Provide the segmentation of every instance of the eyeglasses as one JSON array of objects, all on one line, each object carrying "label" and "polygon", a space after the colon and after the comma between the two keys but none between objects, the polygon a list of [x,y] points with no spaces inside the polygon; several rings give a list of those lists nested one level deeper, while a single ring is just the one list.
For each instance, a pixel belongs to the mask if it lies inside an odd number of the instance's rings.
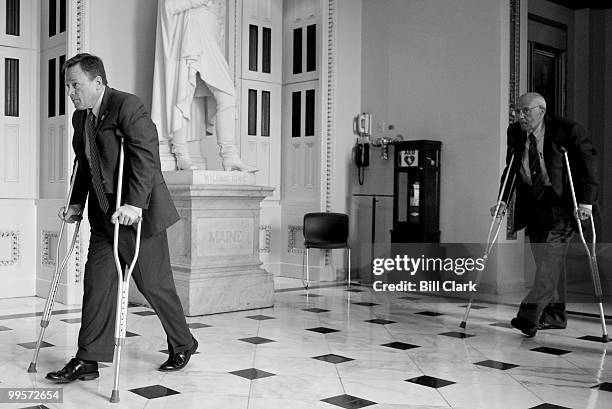
[{"label": "eyeglasses", "polygon": [[537,105],[539,106],[529,107],[525,107],[518,109],[513,109],[512,111],[513,115],[518,117],[520,113],[521,114],[524,116],[527,116],[531,111],[532,110],[536,108],[541,108],[541,106]]}]

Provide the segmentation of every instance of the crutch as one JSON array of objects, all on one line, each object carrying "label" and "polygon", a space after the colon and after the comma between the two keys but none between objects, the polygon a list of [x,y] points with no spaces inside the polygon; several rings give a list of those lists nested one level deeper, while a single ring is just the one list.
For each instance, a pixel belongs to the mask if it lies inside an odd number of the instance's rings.
[{"label": "crutch", "polygon": [[[40,324],[41,327],[32,360],[28,369],[29,373],[37,373],[36,364],[44,334],[46,329],[49,324],[55,298],[60,280],[64,269],[74,249],[77,238],[82,217],[81,215],[74,215],[72,218],[76,221],[76,225],[68,252],[59,264],[60,248],[62,239],[66,223],[66,221],[62,219],[56,251],[55,265],[55,269],[45,306]],[[75,160],[68,195],[65,203],[64,212],[68,209],[74,186],[77,170],[78,172],[78,162]]]},{"label": "crutch", "polygon": [[[487,242],[483,257],[483,268],[477,272],[476,286],[479,286],[482,275],[487,263],[488,258],[497,239],[499,232],[506,211],[505,207],[502,212],[500,210],[502,198],[505,191],[509,176],[512,170],[512,166],[515,157],[513,153],[500,191],[499,192],[495,208],[495,213],[493,217],[489,228]],[[461,328],[465,329],[468,318],[475,296],[475,292],[472,292],[464,314],[463,319],[460,324]],[[512,192],[512,188],[517,174],[515,172],[510,187],[510,192]]]},{"label": "crutch", "polygon": [[[113,246],[114,257],[118,278],[118,285],[116,315],[115,329],[114,372],[114,382],[110,400],[113,403],[119,402],[119,375],[120,369],[121,349],[125,340],[127,320],[129,281],[138,258],[140,243],[142,218],[139,218],[137,225],[135,249],[133,258],[129,266],[126,261],[125,273],[122,269],[119,257],[118,244],[120,224],[118,220],[115,221],[114,231]],[[116,194],[116,210],[121,206],[121,200],[123,180],[124,160],[124,139],[120,132],[116,134],[121,137],[118,180]]]},{"label": "crutch", "polygon": [[602,342],[606,343],[610,341],[607,331],[604,312],[602,303],[603,301],[603,296],[598,267],[596,256],[596,234],[592,212],[590,216],[590,221],[592,233],[591,251],[589,248],[584,237],[581,221],[578,214],[578,206],[575,193],[571,170],[566,147],[561,147],[560,149],[563,153],[568,173],[574,210],[574,215],[577,222],[579,234],[585,250],[589,258],[589,264],[591,276],[593,282],[595,294],[595,302],[598,303],[602,330]]}]

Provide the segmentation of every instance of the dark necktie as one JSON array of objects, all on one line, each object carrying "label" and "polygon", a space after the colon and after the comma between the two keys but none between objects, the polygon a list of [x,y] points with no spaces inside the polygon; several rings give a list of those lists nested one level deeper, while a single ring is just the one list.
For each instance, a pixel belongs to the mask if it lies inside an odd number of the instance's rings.
[{"label": "dark necktie", "polygon": [[89,142],[90,155],[89,159],[93,186],[100,208],[105,214],[108,210],[109,204],[103,187],[102,180],[99,154],[95,140],[95,116],[92,111],[88,108],[88,112],[85,129],[86,137]]},{"label": "dark necktie", "polygon": [[529,165],[530,169],[533,193],[536,199],[540,199],[544,193],[544,184],[539,155],[537,148],[537,144],[536,139],[533,133],[530,133],[529,136]]}]

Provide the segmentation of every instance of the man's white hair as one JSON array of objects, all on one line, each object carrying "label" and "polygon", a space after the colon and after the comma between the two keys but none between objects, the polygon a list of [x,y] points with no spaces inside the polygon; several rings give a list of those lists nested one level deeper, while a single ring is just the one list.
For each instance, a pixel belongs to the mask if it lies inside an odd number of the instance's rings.
[{"label": "man's white hair", "polygon": [[536,105],[541,107],[546,108],[546,102],[544,98],[541,94],[534,92],[529,92],[520,96],[519,99],[528,103],[528,105],[531,105],[534,101]]}]

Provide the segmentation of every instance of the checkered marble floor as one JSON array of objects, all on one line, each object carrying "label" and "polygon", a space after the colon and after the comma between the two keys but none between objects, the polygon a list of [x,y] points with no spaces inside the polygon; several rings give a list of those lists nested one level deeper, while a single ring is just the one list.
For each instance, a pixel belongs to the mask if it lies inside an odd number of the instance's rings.
[{"label": "checkered marble floor", "polygon": [[[571,315],[567,330],[540,331],[535,338],[526,338],[507,324],[517,310],[512,306],[480,303],[472,310],[466,331],[458,327],[466,304],[415,295],[374,293],[366,287],[323,286],[306,291],[298,287],[299,281],[278,280],[274,308],[187,318],[200,347],[185,370],[175,373],[161,373],[155,369],[165,358],[166,343],[160,323],[152,311],[144,307],[130,307],[128,320],[129,336],[123,349],[120,391],[121,403],[108,403],[113,381],[113,368],[110,364],[100,369],[100,378],[90,381],[76,381],[63,387],[63,403],[2,404],[3,408],[33,408],[260,409],[363,408],[394,409],[415,408],[495,409],[612,408],[612,359],[607,356],[612,344],[579,339],[585,335],[602,336],[598,319]],[[44,380],[46,372],[61,368],[75,353],[80,319],[79,309],[57,304],[40,353],[36,375],[27,373],[38,331],[44,300],[36,298],[0,300],[0,388],[36,387],[59,387]]]}]

